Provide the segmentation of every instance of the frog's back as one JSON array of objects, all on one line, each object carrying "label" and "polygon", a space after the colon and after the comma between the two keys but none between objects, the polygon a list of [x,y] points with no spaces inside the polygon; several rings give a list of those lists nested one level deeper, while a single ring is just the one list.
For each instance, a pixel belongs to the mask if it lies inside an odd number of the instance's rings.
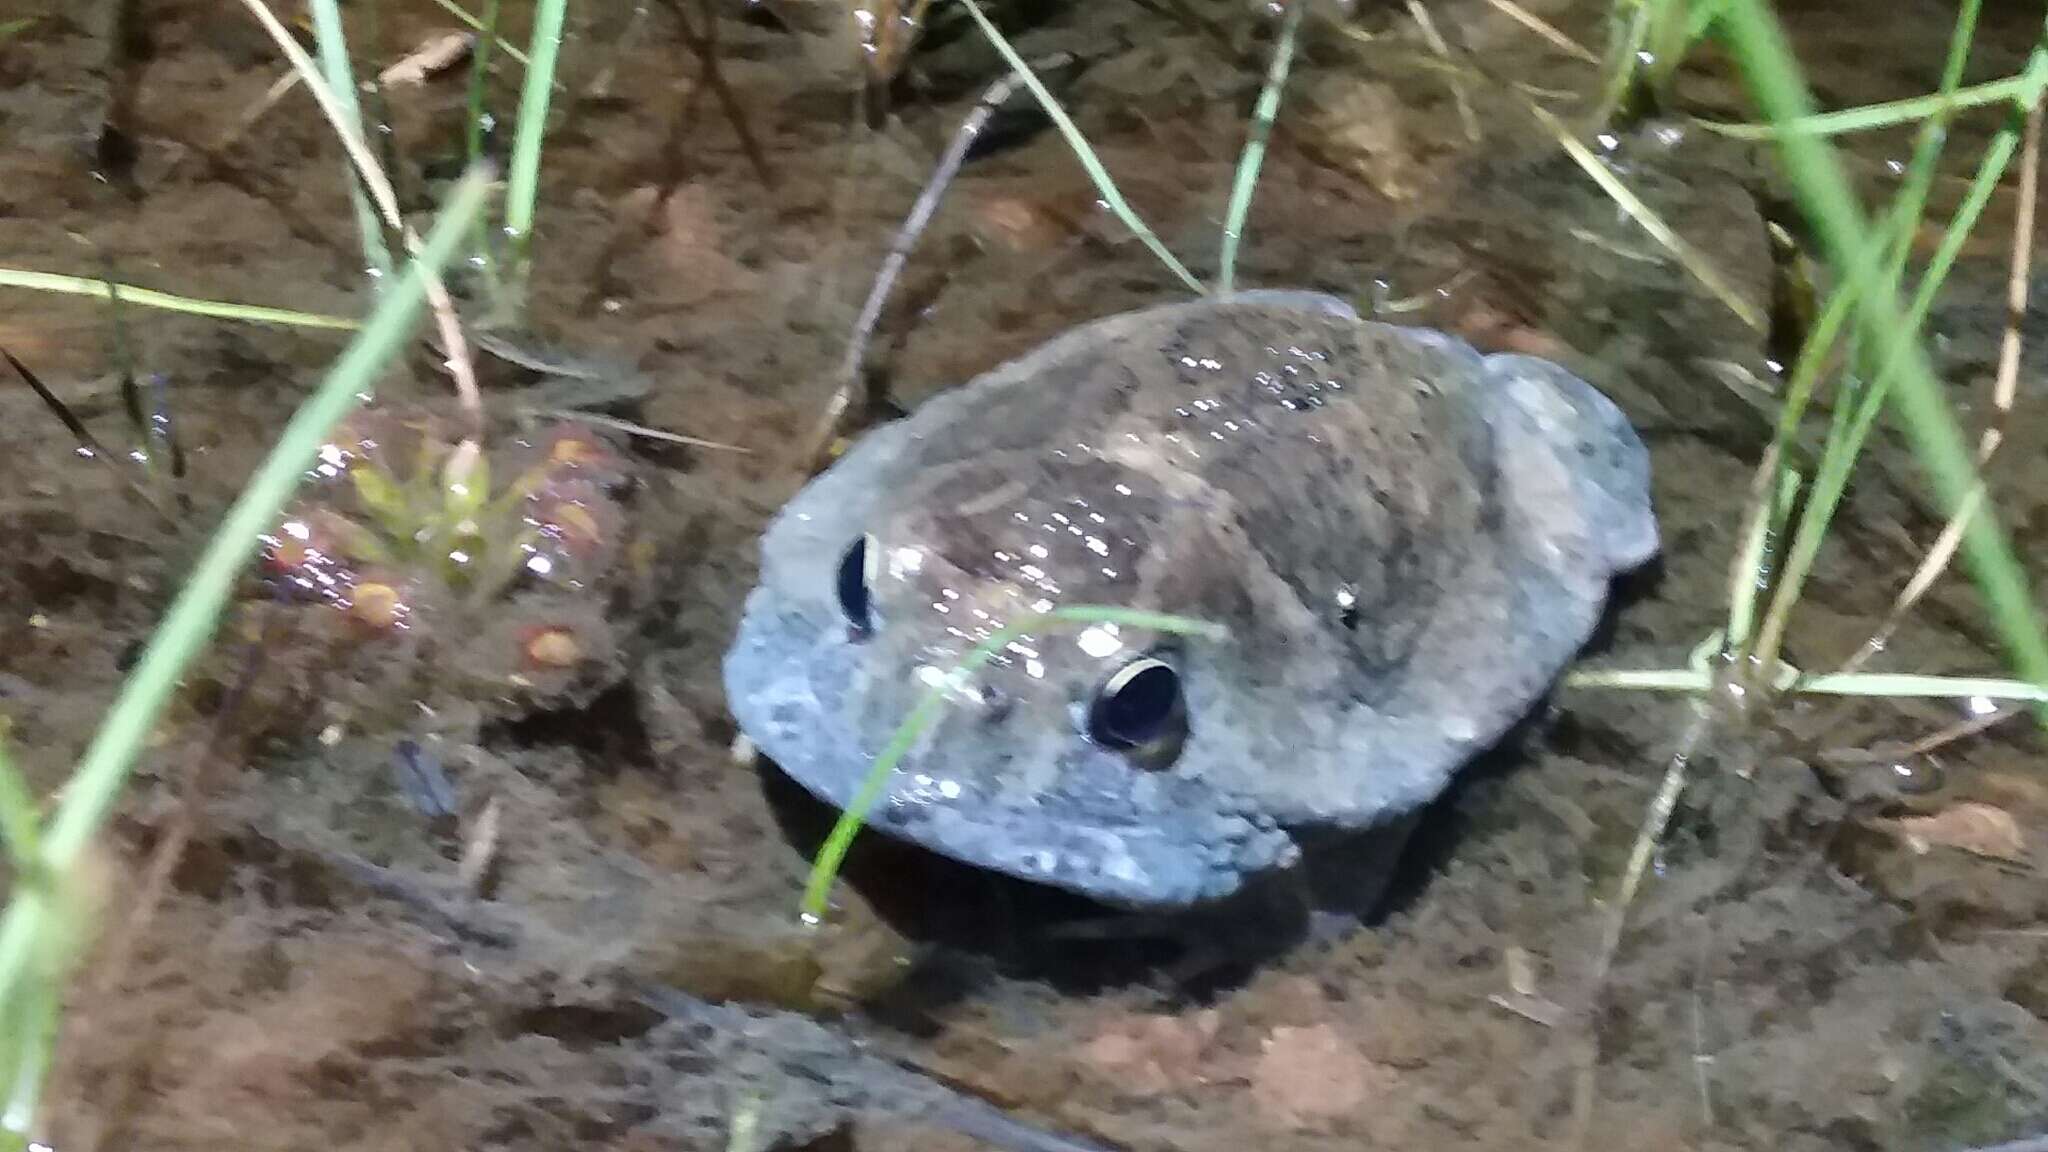
[{"label": "frog's back", "polygon": [[1083,598],[1220,617],[1249,654],[1304,661],[1319,652],[1341,661],[1342,691],[1366,700],[1383,694],[1385,671],[1401,658],[1481,539],[1492,474],[1490,429],[1470,389],[1480,376],[1478,356],[1455,341],[1363,321],[1334,301],[1302,293],[1273,293],[1160,307],[1097,322],[929,404],[911,420],[918,430],[892,462],[884,485],[895,508],[963,509],[985,522],[952,528],[954,560],[968,567],[1016,535],[1006,525],[1061,527],[1081,511],[1142,554],[1105,579],[1088,547],[1110,556],[1091,534],[1055,532],[1035,551],[1072,602]]}]

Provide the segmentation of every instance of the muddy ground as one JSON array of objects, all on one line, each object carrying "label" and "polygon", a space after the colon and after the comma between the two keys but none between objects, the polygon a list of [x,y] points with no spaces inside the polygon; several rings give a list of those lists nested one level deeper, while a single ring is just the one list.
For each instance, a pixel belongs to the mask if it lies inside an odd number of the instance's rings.
[{"label": "muddy ground", "polygon": [[[2048,897],[2036,867],[2048,820],[2039,737],[2017,719],[1918,755],[1903,747],[1965,718],[1953,704],[1820,701],[1713,728],[1604,979],[1602,943],[1631,842],[1694,713],[1682,698],[1565,688],[1431,813],[1383,918],[1339,940],[1246,955],[1105,931],[1096,912],[872,840],[857,848],[840,918],[821,947],[794,922],[805,865],[826,818],[769,769],[736,764],[718,674],[766,518],[802,479],[790,449],[818,417],[860,295],[949,133],[1000,67],[951,12],[909,66],[877,131],[853,123],[854,43],[813,3],[576,6],[563,64],[566,110],[549,140],[527,337],[597,364],[623,419],[750,450],[695,449],[522,415],[532,377],[486,357],[494,476],[543,467],[547,492],[595,512],[552,522],[550,578],[460,601],[402,562],[356,565],[345,609],[316,594],[304,554],[272,554],[160,730],[104,843],[104,929],[68,1007],[43,1129],[63,1152],[125,1148],[1409,1148],[1626,1141],[1633,1146],[1943,1149],[2048,1129]],[[1599,74],[1480,0],[1439,0],[1429,16],[1490,75],[1450,84],[1403,6],[1362,3],[1345,31],[1313,25],[1252,216],[1242,281],[1323,288],[1480,343],[1552,354],[1614,394],[1652,445],[1666,557],[1626,587],[1593,662],[1674,667],[1721,619],[1746,491],[1767,436],[1771,341],[1705,292],[1558,153],[1514,93],[1583,110]],[[366,307],[340,154],[302,91],[243,124],[282,66],[243,10],[205,0],[140,0],[126,54],[82,6],[6,0],[0,19],[32,18],[0,46],[0,263],[347,316]],[[164,378],[186,475],[150,478],[87,456],[20,381],[2,388],[0,688],[12,749],[43,790],[57,788],[205,533],[343,338],[7,289],[0,339],[120,453],[138,441],[121,408],[119,365]],[[1008,116],[965,170],[884,317],[868,370],[904,406],[1084,320],[1177,291],[1104,212],[1064,144],[1031,115]],[[1269,29],[1252,4],[1001,4],[1026,55],[1076,54],[1057,79],[1076,119],[1164,240],[1206,276]],[[1760,155],[1669,116],[1601,142],[1619,171],[1767,316],[1777,278],[1764,226],[1781,193]],[[1882,444],[1822,558],[1788,652],[1819,668],[1855,651],[1938,528],[1901,449]],[[1931,89],[1947,13],[1915,3],[1787,9],[1829,105]],[[1935,342],[1965,421],[1984,418],[2014,195],[1995,199]],[[419,212],[460,164],[464,70],[383,92],[400,191]],[[1962,674],[1999,667],[1974,594],[1952,578],[1925,601],[1872,667]],[[2048,571],[2040,352],[2032,352],[1998,474],[2000,507],[2032,572]],[[444,436],[459,419],[424,348],[336,444],[361,445],[429,412]],[[381,69],[453,25],[430,3],[353,5],[359,63]],[[1680,78],[1680,112],[1742,119],[1724,61],[1707,51]],[[2006,9],[1987,15],[1971,77],[2012,73],[2037,29]],[[1966,120],[1933,201],[1944,216],[1997,117]],[[1584,44],[1605,43],[1600,5],[1564,0],[1528,6]],[[1887,133],[1856,140],[1855,173],[1877,192],[1910,142]],[[347,485],[324,481],[294,515],[349,510]],[[493,81],[491,106],[509,123],[517,76]],[[509,4],[504,29],[523,44],[527,5]],[[708,42],[730,101],[700,65]]]}]

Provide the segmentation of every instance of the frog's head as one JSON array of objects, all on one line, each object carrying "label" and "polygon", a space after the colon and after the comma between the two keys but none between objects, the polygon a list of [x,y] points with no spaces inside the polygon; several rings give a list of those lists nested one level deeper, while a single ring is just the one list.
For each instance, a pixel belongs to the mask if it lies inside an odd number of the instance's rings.
[{"label": "frog's head", "polygon": [[909,445],[903,424],[876,431],[786,508],[766,535],[763,577],[726,666],[729,691],[740,723],[781,768],[829,803],[845,806],[904,721],[935,689],[945,706],[902,762],[870,820],[898,835],[984,867],[1133,905],[1178,905],[1228,894],[1242,877],[1288,863],[1295,848],[1268,818],[1172,771],[1188,732],[1187,662],[1204,646],[1226,643],[1113,622],[1044,624],[1008,637],[972,674],[954,675],[961,662],[1009,627],[1060,605],[1159,606],[1159,585],[1179,583],[1170,602],[1185,607],[1201,598],[1168,559],[1200,541],[1159,536],[1199,530],[1163,513],[1156,480],[1105,459],[1057,461],[1035,475],[972,459],[906,476],[893,470]]}]

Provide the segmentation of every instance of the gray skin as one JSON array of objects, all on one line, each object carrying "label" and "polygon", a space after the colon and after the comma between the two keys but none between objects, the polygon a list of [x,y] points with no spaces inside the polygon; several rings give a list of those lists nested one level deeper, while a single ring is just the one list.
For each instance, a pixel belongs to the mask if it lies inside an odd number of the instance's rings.
[{"label": "gray skin", "polygon": [[[873,827],[962,861],[1135,909],[1167,909],[1227,897],[1252,878],[1297,864],[1299,831],[1396,829],[1532,708],[1595,628],[1613,577],[1657,552],[1646,451],[1619,411],[1589,385],[1551,363],[1515,354],[1483,357],[1455,337],[1363,321],[1341,300],[1306,292],[1251,292],[1129,312],[1082,326],[867,435],[780,511],[763,538],[762,573],[724,667],[731,709],[753,743],[817,797],[843,809],[929,684],[1005,621],[1056,604],[1107,604],[1177,613],[1226,625],[1219,642],[1132,629],[1048,629],[1021,639],[950,696],[952,705],[902,763],[870,818]],[[1091,735],[1090,705],[1131,659],[1160,658],[1179,676],[1181,724],[1150,745],[1120,750]],[[836,581],[843,556],[866,539],[868,631],[852,627]]]}]

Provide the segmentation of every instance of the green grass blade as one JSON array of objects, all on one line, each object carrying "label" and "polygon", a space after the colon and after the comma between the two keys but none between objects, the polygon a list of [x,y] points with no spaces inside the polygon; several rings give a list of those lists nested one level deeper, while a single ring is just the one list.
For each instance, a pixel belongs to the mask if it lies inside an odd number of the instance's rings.
[{"label": "green grass blade", "polygon": [[[1834,421],[1806,508],[1794,536],[1757,651],[1767,663],[1775,659],[1792,607],[1802,591],[1867,437],[1903,370],[1902,349],[1919,350],[1919,332],[1941,286],[2000,181],[2017,144],[2018,132],[2008,125],[1985,152],[1973,182],[1922,277],[1893,342],[1893,352],[1877,366],[1860,393],[1846,393],[1839,398]],[[1872,271],[1873,282],[1867,286],[1845,285],[1837,294],[1852,302],[1872,293],[1892,298],[1896,279]],[[1867,243],[1864,268],[1869,268],[1870,249],[1880,245]]]},{"label": "green grass blade", "polygon": [[[336,0],[311,0],[310,5],[322,74],[349,126],[357,137],[366,139],[352,66],[348,52],[345,30]],[[364,188],[352,162],[344,160],[344,173],[358,225],[367,268],[378,287],[390,280],[393,264],[381,221]]]},{"label": "green grass blade", "polygon": [[[1851,421],[1853,380],[1845,380],[1821,462],[1824,480],[1796,535],[1762,630],[1760,656],[1774,662],[1786,628],[1849,472],[1860,451],[1869,420]],[[1878,253],[1888,244],[1891,252],[1879,282],[1896,293],[1918,232],[1952,113],[1944,110],[1923,121],[1911,160],[1887,222],[1889,231],[1868,241]],[[1818,378],[1855,303],[1872,284],[1852,277],[1836,287],[1800,352],[1777,426],[1776,439],[1781,465],[1788,457]],[[1946,96],[1957,90],[1966,65],[1978,15],[1979,0],[1965,0],[1958,10],[1939,91]],[[1948,234],[1959,249],[1983,204],[1958,210]],[[1946,262],[1937,261],[1942,271],[1928,271],[1921,283],[1921,297],[1931,304],[1931,290],[1946,273]],[[1872,419],[1888,382],[1879,377],[1868,407]],[[2004,172],[2005,160],[2001,156],[1997,163],[1980,165],[1980,183],[1985,172]],[[1859,370],[1867,367],[1852,353],[1849,363]]]},{"label": "green grass blade", "polygon": [[100,279],[0,267],[0,286],[91,297],[111,302],[116,292],[120,303],[236,321],[331,330],[356,330],[361,324],[352,318],[174,295],[128,284],[113,284]]},{"label": "green grass blade", "polygon": [[1712,676],[1707,672],[1695,669],[1666,669],[1644,670],[1614,669],[1578,669],[1570,672],[1563,678],[1563,685],[1574,688],[1599,688],[1634,691],[1671,692],[1704,692],[1712,687]]},{"label": "green grass blade", "polygon": [[[256,549],[258,536],[274,522],[334,425],[374,389],[378,374],[405,346],[425,306],[428,271],[448,261],[483,206],[491,185],[483,174],[472,174],[456,185],[419,256],[383,296],[371,318],[283,430],[270,453],[232,505],[128,677],[81,760],[43,837],[40,858],[43,873],[54,880],[66,875],[109,815],[151,730],[191,662],[210,641],[240,573]],[[0,1004],[11,1003],[42,942],[54,903],[44,884],[18,887],[0,925]]]},{"label": "green grass blade", "polygon": [[[1700,128],[1731,138],[1753,140],[1778,140],[1794,137],[1819,137],[1875,130],[1914,122],[1939,114],[2011,102],[2029,104],[2039,99],[2048,77],[2032,61],[2026,71],[2018,75],[1956,90],[1951,96],[1932,95],[1864,106],[1825,114],[1808,114],[1774,123],[1754,124],[1696,121]],[[1736,5],[1724,4],[1723,27],[1733,27],[1726,13]]]},{"label": "green grass blade", "polygon": [[4,734],[0,734],[0,835],[4,835],[8,854],[15,868],[16,883],[34,882],[34,873],[40,850],[40,809],[26,781],[13,766],[5,745]]},{"label": "green grass blade", "polygon": [[2048,703],[2048,686],[2010,679],[1928,676],[1907,674],[1850,673],[1824,675],[1801,679],[1794,687],[1799,693],[1879,698],[1980,699],[2037,703]]},{"label": "green grass blade", "polygon": [[0,1008],[0,1041],[6,1044],[8,1084],[4,1109],[0,1109],[0,1130],[13,1139],[25,1141],[31,1137],[37,1107],[55,1044],[60,995],[57,988],[49,984],[37,984],[8,999]]},{"label": "green grass blade", "polygon": [[1293,2],[1288,7],[1235,176],[1222,234],[1218,279],[1219,291],[1227,295],[1234,290],[1235,268],[1241,237],[1291,64],[1295,42],[1306,4]]},{"label": "green grass blade", "polygon": [[[1972,458],[1923,349],[1907,327],[1894,292],[1865,293],[1855,306],[1860,329],[1884,363],[1896,365],[1891,396],[1897,416],[1945,509],[1954,510],[1978,484]],[[2017,672],[2027,680],[2048,686],[2048,643],[2031,600],[2028,582],[1995,515],[1988,509],[1970,519],[1963,550]],[[1868,224],[1832,149],[1819,136],[1790,132],[1779,137],[1779,154],[1789,181],[1828,258],[1838,268],[1855,268],[1864,261]],[[1746,82],[1767,119],[1778,124],[1800,120],[1812,107],[1782,28],[1763,0],[1727,0],[1719,26],[1744,70]]]},{"label": "green grass blade", "polygon": [[[1795,678],[1788,690],[1801,694],[1873,698],[1983,700],[2048,704],[2048,687],[2013,679],[1982,677],[1958,677],[1881,673],[1847,673]],[[1714,680],[1709,672],[1697,669],[1580,669],[1567,674],[1563,681],[1567,687],[1656,692],[1697,693],[1711,690]]]},{"label": "green grass blade", "polygon": [[1725,634],[1725,645],[1728,651],[1746,656],[1752,644],[1758,593],[1771,584],[1770,544],[1781,532],[1803,482],[1800,471],[1780,465],[1766,481],[1753,508],[1743,547],[1732,570],[1729,613]]},{"label": "green grass blade", "polygon": [[1050,92],[973,0],[958,0],[966,8],[985,36],[1014,72],[1020,77],[1054,123],[1096,186],[1110,210],[1176,277],[1198,295],[1207,291],[1200,281],[1179,262],[1129,205],[1085,138]]},{"label": "green grass blade", "polygon": [[475,165],[483,161],[483,122],[486,114],[485,96],[500,5],[499,0],[485,0],[483,34],[477,38],[472,53],[467,99],[465,142],[468,163]]},{"label": "green grass blade", "polygon": [[523,267],[534,224],[542,149],[568,0],[540,0],[536,6],[529,54],[531,61],[525,75],[507,178],[505,228],[516,249],[515,265]]},{"label": "green grass blade", "polygon": [[935,687],[928,688],[895,732],[830,832],[813,863],[801,905],[802,914],[808,923],[821,923],[827,914],[830,891],[853,841],[901,760],[944,711],[948,689],[979,669],[1014,640],[1047,627],[1107,622],[1135,628],[1222,640],[1228,633],[1221,625],[1184,616],[1102,605],[1074,605],[1021,617],[988,638],[962,658]]}]

